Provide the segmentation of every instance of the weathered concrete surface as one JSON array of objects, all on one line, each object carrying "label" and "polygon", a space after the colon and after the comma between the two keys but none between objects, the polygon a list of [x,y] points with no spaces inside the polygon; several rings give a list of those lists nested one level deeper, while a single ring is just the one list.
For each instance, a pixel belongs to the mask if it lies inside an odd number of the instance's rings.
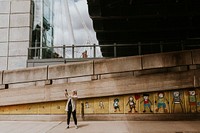
[{"label": "weathered concrete surface", "polygon": [[193,60],[193,64],[200,64],[200,50],[193,50],[192,53]]},{"label": "weathered concrete surface", "polygon": [[[26,103],[43,102],[49,101],[62,100],[66,99],[64,95],[64,90],[67,89],[70,91],[76,89],[78,92],[79,98],[87,98],[107,96],[123,95],[124,94],[139,93],[157,91],[162,91],[178,89],[190,88],[194,88],[194,70],[184,72],[168,73],[164,73],[148,75],[136,76],[137,77],[132,76],[113,78],[103,79],[90,81],[69,83],[41,86],[28,87],[15,89],[9,89],[1,91],[0,96],[0,106]],[[197,86],[200,84],[196,81],[195,81]],[[200,70],[196,70],[197,75]],[[198,74],[196,77],[199,78]]]},{"label": "weathered concrete surface", "polygon": [[45,99],[45,94],[49,94],[48,93],[47,91],[46,93],[44,88],[36,87],[27,87],[25,88],[11,89],[7,89],[1,90],[0,97],[0,102],[1,100],[0,104],[1,106],[8,105],[13,105],[23,103],[31,103],[45,101],[46,97]]},{"label": "weathered concrete surface", "polygon": [[63,65],[50,66],[48,70],[48,79],[63,78],[70,77],[85,76],[89,75],[93,75],[93,61],[88,61],[86,62],[73,63],[61,64]]},{"label": "weathered concrete surface", "polygon": [[[189,66],[200,63],[199,54],[199,50],[195,50],[193,51],[188,51],[176,52],[156,54],[140,56],[132,57],[127,57],[108,59],[90,61],[75,63],[71,63],[67,64],[57,65],[46,67],[37,67],[33,68],[21,69],[10,71],[5,71],[3,78],[3,84],[15,83],[22,82],[33,82],[41,80],[51,79],[72,78],[79,77],[94,76],[101,76],[103,78],[112,77],[116,77],[121,73],[130,72],[141,71],[142,74],[144,70],[149,70],[146,74],[151,73],[150,69],[154,69],[152,71],[156,71],[155,69],[165,69],[169,72],[176,70],[177,71],[182,71]],[[75,80],[79,83],[78,79]],[[82,79],[79,81],[83,81]]]},{"label": "weathered concrete surface", "polygon": [[200,121],[84,121],[78,122],[78,129],[75,129],[73,122],[70,123],[70,128],[66,130],[66,122],[64,121],[51,122],[37,121],[1,121],[0,123],[0,127],[1,133],[54,133],[66,133],[64,132],[71,133],[199,133],[200,129]]},{"label": "weathered concrete surface", "polygon": [[28,82],[33,81],[46,80],[47,78],[47,67],[37,67],[33,68],[19,69],[14,70],[10,70],[4,71],[3,78],[3,84],[15,83],[22,82]]},{"label": "weathered concrete surface", "polygon": [[102,74],[107,73],[120,72],[129,71],[140,70],[142,69],[141,64],[141,57],[139,56],[135,56],[137,57],[129,57],[115,58],[111,59],[97,60],[94,61],[94,74]]},{"label": "weathered concrete surface", "polygon": [[3,71],[0,71],[0,86],[2,83],[2,75]]},{"label": "weathered concrete surface", "polygon": [[188,65],[192,64],[192,58],[191,51],[185,51],[181,52],[176,52],[164,53],[157,55],[159,54],[145,55],[142,57],[142,63],[143,69],[159,68],[164,67],[171,67],[175,66]]}]

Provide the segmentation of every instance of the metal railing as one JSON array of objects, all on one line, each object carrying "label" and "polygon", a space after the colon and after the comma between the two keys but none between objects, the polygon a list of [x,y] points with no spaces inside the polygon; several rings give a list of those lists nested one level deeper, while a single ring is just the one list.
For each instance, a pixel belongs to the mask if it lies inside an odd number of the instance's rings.
[{"label": "metal railing", "polygon": [[73,45],[69,46],[67,45],[60,46],[44,47],[29,47],[28,50],[28,55],[29,55],[28,59],[51,59],[55,58],[70,59],[80,59],[84,58],[91,59],[97,58],[114,57],[131,56],[136,55],[141,55],[145,54],[158,53],[175,51],[188,50],[193,49],[200,48],[200,43],[189,43],[182,41],[178,42],[173,42],[145,43],[139,43],[141,42],[134,44],[116,44],[96,45],[97,44]]}]

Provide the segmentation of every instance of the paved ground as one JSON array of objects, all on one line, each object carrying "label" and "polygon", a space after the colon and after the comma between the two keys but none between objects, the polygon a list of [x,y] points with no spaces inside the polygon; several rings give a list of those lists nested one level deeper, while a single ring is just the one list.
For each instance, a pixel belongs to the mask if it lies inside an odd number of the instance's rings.
[{"label": "paved ground", "polygon": [[56,122],[26,121],[0,121],[0,133],[200,133],[200,121],[83,121],[79,122],[79,128],[76,130],[72,122],[70,129],[66,129],[66,122]]}]

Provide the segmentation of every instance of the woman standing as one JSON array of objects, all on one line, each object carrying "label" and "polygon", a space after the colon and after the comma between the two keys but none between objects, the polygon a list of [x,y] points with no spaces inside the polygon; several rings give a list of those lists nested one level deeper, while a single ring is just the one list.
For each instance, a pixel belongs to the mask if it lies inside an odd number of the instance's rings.
[{"label": "woman standing", "polygon": [[68,100],[66,105],[66,109],[65,109],[67,112],[67,127],[65,128],[69,128],[71,113],[72,113],[76,129],[78,128],[77,125],[76,110],[76,102],[78,98],[77,95],[77,91],[73,90],[75,91],[72,91],[72,95],[69,95],[67,89],[65,91],[65,96],[66,96]]}]

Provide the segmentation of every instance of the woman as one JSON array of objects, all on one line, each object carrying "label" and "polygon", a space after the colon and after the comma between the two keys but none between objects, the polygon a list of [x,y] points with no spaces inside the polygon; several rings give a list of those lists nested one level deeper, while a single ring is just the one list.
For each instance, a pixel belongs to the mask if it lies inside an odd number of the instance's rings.
[{"label": "woman", "polygon": [[69,95],[67,91],[67,88],[65,91],[65,96],[66,96],[68,100],[66,105],[66,109],[65,109],[67,112],[67,128],[69,128],[71,113],[72,113],[76,129],[78,128],[77,125],[76,110],[76,102],[78,98],[77,95],[77,91],[73,90],[75,91],[72,91],[72,95]]}]

